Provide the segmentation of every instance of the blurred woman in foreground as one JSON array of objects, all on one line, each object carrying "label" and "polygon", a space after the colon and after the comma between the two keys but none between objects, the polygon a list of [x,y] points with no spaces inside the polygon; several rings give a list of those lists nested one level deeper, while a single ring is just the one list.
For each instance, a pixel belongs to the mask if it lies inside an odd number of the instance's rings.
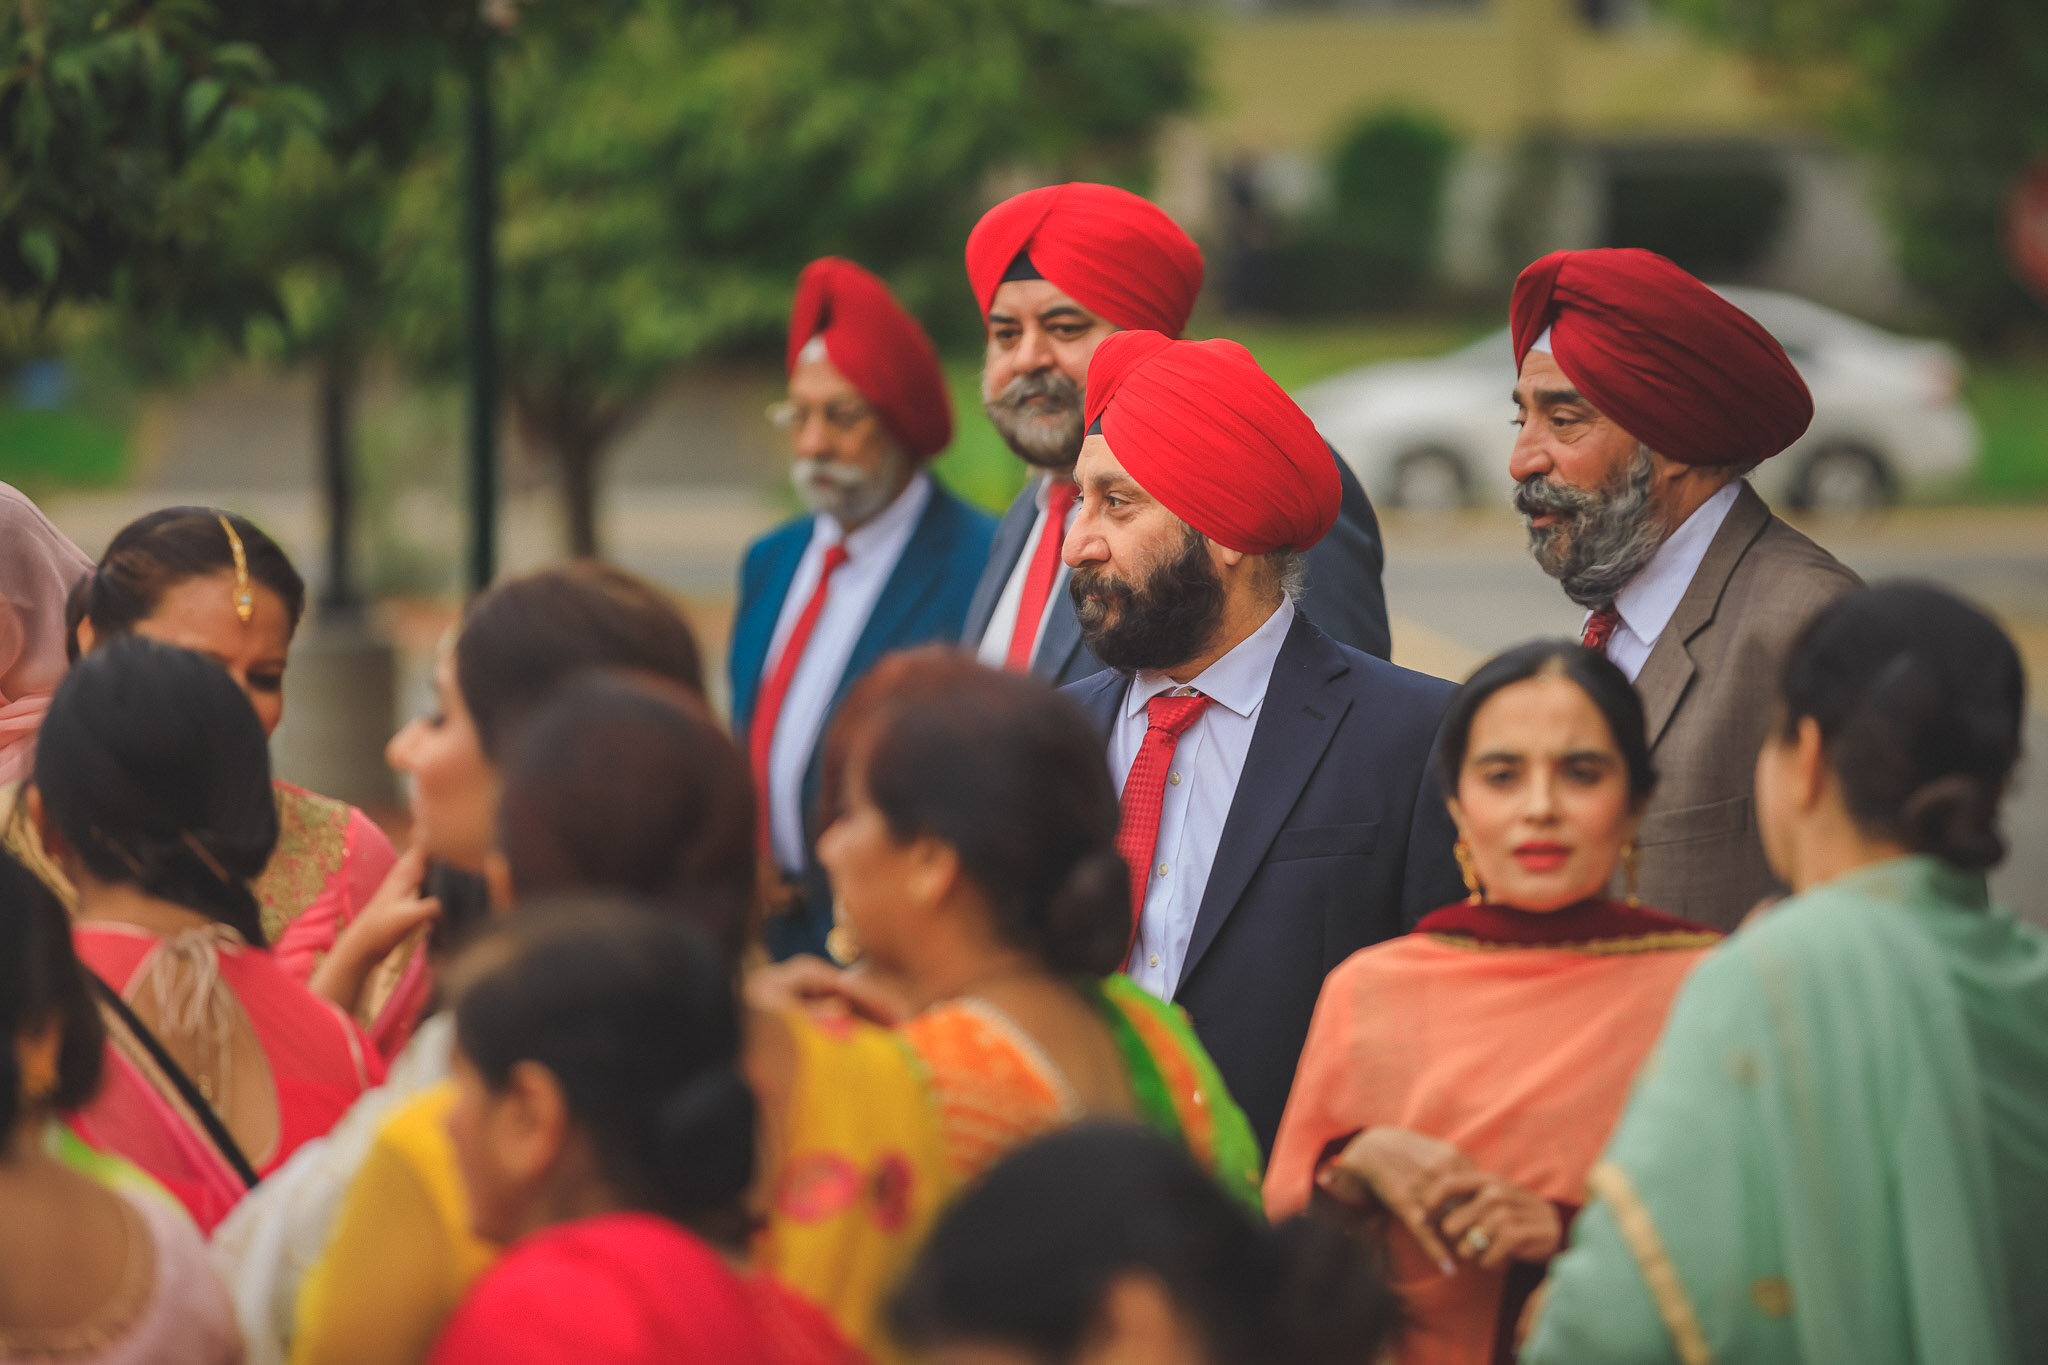
[{"label": "blurred woman in foreground", "polygon": [[1680,984],[1718,934],[1607,895],[1654,785],[1640,702],[1625,676],[1600,654],[1565,641],[1528,643],[1484,663],[1451,701],[1437,755],[1473,896],[1423,918],[1415,933],[1358,951],[1325,982],[1278,1134],[1264,1194],[1274,1218],[1302,1209],[1316,1188],[1373,1210],[1390,1242],[1392,1275],[1410,1315],[1396,1358],[1410,1365],[1478,1365],[1511,1358],[1510,1339],[1523,1304],[1562,1242],[1590,1170]]},{"label": "blurred woman in foreground", "polygon": [[2004,857],[1998,814],[2018,757],[2025,710],[2022,664],[2012,643],[1983,612],[1936,588],[1898,584],[1845,595],[1820,613],[1792,650],[1781,679],[1778,719],[1757,761],[1757,806],[1766,855],[1794,896],[1749,922],[1688,981],[1622,1123],[1589,1180],[1593,1198],[1555,1269],[1525,1359],[1549,1362],[2000,1362],[2037,1358],[2048,1337],[2048,1244],[2040,1233],[2048,1180],[2048,937],[1989,903],[1985,874]]},{"label": "blurred woman in foreground", "polygon": [[9,485],[0,484],[0,809],[9,806],[14,791],[32,767],[35,734],[50,699],[67,666],[65,606],[71,587],[91,569],[91,561],[24,495]]},{"label": "blurred woman in foreground", "polygon": [[1088,1124],[1038,1140],[1005,1159],[947,1211],[893,1303],[899,1337],[931,1365],[1376,1365],[1399,1320],[1400,1307],[1380,1276],[1373,1249],[1320,1214],[1269,1228],[1205,1174],[1176,1143],[1128,1125]]}]

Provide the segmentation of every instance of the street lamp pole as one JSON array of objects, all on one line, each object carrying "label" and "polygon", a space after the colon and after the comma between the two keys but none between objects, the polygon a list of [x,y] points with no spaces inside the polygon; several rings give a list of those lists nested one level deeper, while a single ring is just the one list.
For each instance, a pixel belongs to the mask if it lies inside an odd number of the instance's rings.
[{"label": "street lamp pole", "polygon": [[472,594],[487,589],[496,571],[498,478],[497,458],[500,382],[496,324],[497,262],[496,258],[497,176],[494,117],[490,84],[493,36],[486,26],[471,46],[469,53],[465,246],[470,528],[467,587]]}]

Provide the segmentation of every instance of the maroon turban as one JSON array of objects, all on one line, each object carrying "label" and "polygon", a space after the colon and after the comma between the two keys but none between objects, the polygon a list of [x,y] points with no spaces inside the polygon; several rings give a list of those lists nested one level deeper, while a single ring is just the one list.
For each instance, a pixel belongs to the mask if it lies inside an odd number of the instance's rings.
[{"label": "maroon turban", "polygon": [[985,214],[970,235],[966,248],[966,269],[982,313],[987,315],[1000,284],[1020,254],[1027,255],[1032,270],[1090,311],[1122,329],[1146,329],[1177,337],[1184,328],[1204,278],[1201,250],[1161,208],[1134,194],[1111,186],[1076,182],[1031,190],[1008,199]]},{"label": "maroon turban", "polygon": [[1780,344],[1755,320],[1661,255],[1638,249],[1558,251],[1526,267],[1515,284],[1510,308],[1517,368],[1547,327],[1556,363],[1589,402],[1659,454],[1692,465],[1752,463],[1781,452],[1804,434],[1814,415],[1810,392]]},{"label": "maroon turban", "polygon": [[811,263],[799,276],[788,335],[786,365],[793,372],[803,347],[814,337],[822,337],[831,364],[864,396],[902,447],[915,458],[927,459],[945,448],[953,433],[951,402],[934,346],[921,326],[900,306],[880,279],[851,261],[827,256]]},{"label": "maroon turban", "polygon": [[1098,429],[1127,473],[1148,493],[1202,534],[1229,548],[1257,556],[1285,548],[1305,550],[1327,534],[1338,514],[1342,491],[1332,452],[1307,416],[1239,344],[1227,340],[1177,341],[1149,331],[1120,331],[1105,338],[1095,352],[1088,371],[1086,417],[1090,431]]}]

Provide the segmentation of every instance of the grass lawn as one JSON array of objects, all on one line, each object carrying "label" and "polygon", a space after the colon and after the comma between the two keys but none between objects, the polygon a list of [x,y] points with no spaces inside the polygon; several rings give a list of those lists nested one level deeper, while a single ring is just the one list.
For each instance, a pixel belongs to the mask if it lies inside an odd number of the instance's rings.
[{"label": "grass lawn", "polygon": [[[1445,320],[1382,320],[1328,324],[1286,324],[1264,320],[1197,317],[1189,334],[1199,338],[1225,336],[1243,343],[1278,382],[1291,390],[1351,367],[1383,360],[1439,354],[1474,338],[1485,326]],[[979,383],[980,357],[951,358],[946,369],[955,406],[957,432],[953,444],[935,467],[948,486],[969,500],[1000,514],[1026,480],[1027,469],[1006,447],[981,410]]]},{"label": "grass lawn", "polygon": [[2048,499],[2048,355],[1973,364],[1966,385],[1966,396],[1979,422],[1982,440],[1977,468],[1963,489],[1964,496],[1973,501],[2001,502]]},{"label": "grass lawn", "polygon": [[25,410],[0,401],[0,480],[17,486],[32,494],[58,487],[117,485],[126,475],[128,463],[128,435],[121,426],[96,419],[76,410]]}]

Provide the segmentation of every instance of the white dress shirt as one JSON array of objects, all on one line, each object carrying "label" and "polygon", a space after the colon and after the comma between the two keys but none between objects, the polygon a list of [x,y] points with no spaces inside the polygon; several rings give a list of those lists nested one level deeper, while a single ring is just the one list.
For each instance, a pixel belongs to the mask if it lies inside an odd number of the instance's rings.
[{"label": "white dress shirt", "polygon": [[[1021,604],[1021,598],[1034,554],[1045,526],[1050,478],[1041,476],[1035,483],[1034,493],[1037,515],[977,648],[979,662],[998,668],[1005,667]],[[1056,569],[1046,608],[1041,615],[1029,658],[1035,657],[1056,599],[1066,593],[1069,571],[1062,561]],[[1078,499],[1069,509],[1060,531],[1063,539],[1078,510]]]},{"label": "white dress shirt", "polygon": [[[1135,982],[1162,1000],[1171,1000],[1278,654],[1296,615],[1292,602],[1286,599],[1265,623],[1197,677],[1185,689],[1214,699],[1178,740],[1165,787],[1157,842],[1149,870],[1136,943],[1127,968]],[[1109,762],[1120,795],[1148,728],[1147,702],[1156,695],[1184,690],[1164,673],[1140,672],[1132,680],[1109,744]]]},{"label": "white dress shirt", "polygon": [[1691,583],[1713,539],[1738,496],[1742,481],[1737,479],[1715,493],[1664,541],[1646,566],[1617,594],[1614,604],[1620,619],[1605,648],[1606,655],[1634,682]]},{"label": "white dress shirt", "polygon": [[864,627],[931,497],[930,477],[920,469],[899,496],[869,521],[849,534],[831,515],[813,517],[813,532],[782,605],[760,678],[763,683],[774,673],[785,644],[819,582],[827,549],[843,541],[849,557],[833,574],[825,604],[794,673],[772,737],[768,763],[770,848],[779,868],[793,874],[804,868],[806,851],[801,806],[802,784],[833,697]]}]

